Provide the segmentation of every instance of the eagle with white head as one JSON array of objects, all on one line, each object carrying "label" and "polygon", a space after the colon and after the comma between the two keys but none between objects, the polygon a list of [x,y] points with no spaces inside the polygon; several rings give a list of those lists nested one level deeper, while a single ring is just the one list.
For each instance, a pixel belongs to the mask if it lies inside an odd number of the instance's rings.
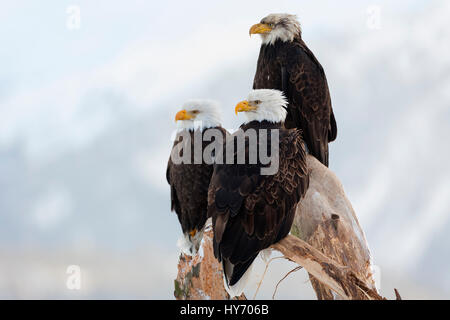
[{"label": "eagle with white head", "polygon": [[263,18],[259,23],[252,26],[249,31],[250,35],[260,34],[262,41],[253,85],[253,89],[277,89],[283,92],[289,103],[288,111],[285,123],[285,128],[298,128],[302,130],[308,152],[328,167],[329,160],[328,143],[335,140],[337,135],[337,127],[331,103],[331,99],[325,73],[320,63],[303,41],[300,25],[295,15],[287,14],[271,14]]},{"label": "eagle with white head", "polygon": [[[226,138],[226,132],[221,126],[221,116],[218,105],[215,101],[207,100],[190,100],[184,104],[182,110],[177,113],[175,117],[177,124],[177,132],[171,154],[167,166],[166,177],[170,186],[171,194],[171,210],[176,212],[184,236],[177,242],[184,254],[193,255],[198,251],[203,234],[204,227],[207,220],[207,201],[208,189],[213,170],[213,164],[205,162],[203,156],[205,149],[211,142],[204,141],[203,137],[207,129],[218,129],[222,134],[222,140]],[[177,154],[181,152],[191,152],[186,157],[188,163],[175,163],[172,158],[173,154]],[[194,154],[195,150],[199,150],[202,156],[200,163],[195,163]],[[195,143],[199,143],[195,138],[196,133],[200,135],[201,149],[195,148]]]},{"label": "eagle with white head", "polygon": [[[213,233],[214,231],[213,244],[215,257],[223,264],[225,287],[231,296],[240,296],[250,275],[251,265],[260,252],[283,238],[289,233],[295,214],[297,204],[306,192],[309,184],[309,178],[305,159],[306,155],[300,129],[284,129],[287,102],[280,90],[251,90],[246,100],[239,102],[235,108],[235,112],[245,114],[246,119],[240,128],[244,133],[251,129],[256,131],[257,144],[250,142],[249,137],[245,136],[245,159],[249,159],[252,146],[278,152],[278,170],[272,175],[261,175],[261,169],[270,165],[263,162],[259,151],[256,163],[238,164],[238,151],[234,151],[234,164],[215,164],[208,194],[208,216],[212,217]],[[278,133],[278,142],[273,139],[271,133],[275,129]],[[228,140],[237,141],[236,132]],[[274,143],[278,143],[277,149],[272,147]],[[275,154],[271,154],[271,159],[274,159]],[[264,133],[265,139],[260,139]]]}]

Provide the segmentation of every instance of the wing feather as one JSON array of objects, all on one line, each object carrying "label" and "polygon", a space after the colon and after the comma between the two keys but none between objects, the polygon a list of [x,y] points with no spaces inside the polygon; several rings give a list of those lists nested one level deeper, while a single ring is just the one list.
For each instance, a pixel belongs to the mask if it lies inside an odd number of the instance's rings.
[{"label": "wing feather", "polygon": [[328,148],[329,136],[335,138],[336,126],[332,127],[331,122],[332,108],[330,95],[326,77],[322,67],[314,55],[301,39],[297,39],[291,47],[286,52],[285,65],[289,80],[286,88],[285,93],[289,101],[290,107],[295,109],[299,112],[299,116],[294,121],[296,127],[303,129],[303,137],[309,148],[309,152],[325,165],[328,166]]},{"label": "wing feather", "polygon": [[278,42],[274,45],[262,45],[259,56],[253,85],[253,89],[261,89],[265,88],[282,90],[288,100],[288,113],[285,123],[286,128],[300,128],[303,133],[303,138],[307,145],[310,153],[328,167],[328,143],[335,140],[337,135],[337,127],[335,117],[333,112],[327,80],[323,68],[317,59],[301,38],[297,37],[293,41],[288,43]]},{"label": "wing feather", "polygon": [[[225,259],[238,267],[235,272],[241,273],[245,272],[244,266],[248,267],[249,260],[253,260],[259,252],[287,235],[291,227],[296,205],[307,190],[309,178],[305,161],[305,151],[300,131],[296,129],[290,130],[280,129],[280,152],[279,171],[274,175],[261,177],[255,167],[260,168],[260,164],[250,165],[216,165],[211,181],[208,212],[213,219],[215,256],[221,261]],[[233,279],[237,281],[239,277],[235,276],[233,271]],[[240,170],[235,169],[240,166]]]}]

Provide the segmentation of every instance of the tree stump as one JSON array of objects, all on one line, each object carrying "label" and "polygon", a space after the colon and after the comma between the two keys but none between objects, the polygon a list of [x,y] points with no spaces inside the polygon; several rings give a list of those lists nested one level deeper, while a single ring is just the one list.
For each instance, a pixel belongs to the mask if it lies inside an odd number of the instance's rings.
[{"label": "tree stump", "polygon": [[223,278],[223,270],[221,265],[215,258],[213,253],[212,236],[212,229],[208,228],[204,233],[200,248],[198,254],[193,257],[181,253],[178,265],[178,275],[175,281],[175,288],[174,295],[177,300],[222,300],[230,298],[224,287]]},{"label": "tree stump", "polygon": [[[309,188],[304,198],[298,205],[291,233],[309,244],[336,262],[351,269],[358,277],[366,283],[369,288],[376,290],[371,268],[371,257],[365,236],[350,202],[346,196],[342,185],[334,173],[309,154],[307,160],[310,177],[310,183]],[[318,299],[335,299],[333,293],[310,275],[311,282]],[[366,298],[361,292],[360,300]]]}]

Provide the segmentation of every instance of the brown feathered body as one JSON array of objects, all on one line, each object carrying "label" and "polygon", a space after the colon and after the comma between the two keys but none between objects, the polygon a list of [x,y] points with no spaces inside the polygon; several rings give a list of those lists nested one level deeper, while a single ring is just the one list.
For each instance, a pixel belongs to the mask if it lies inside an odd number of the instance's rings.
[{"label": "brown feathered body", "polygon": [[[305,159],[305,151],[300,130],[295,129],[289,130],[282,127],[281,123],[275,123],[253,121],[240,127],[244,131],[250,128],[255,129],[259,138],[260,129],[279,130],[279,168],[275,175],[261,175],[261,169],[264,165],[258,160],[257,164],[226,164],[222,165],[216,164],[209,189],[208,204],[208,213],[212,218],[214,234],[214,253],[218,260],[223,262],[228,282],[231,287],[240,279],[252,263],[260,251],[279,241],[289,233],[294,217],[297,203],[304,195],[308,187],[309,181]],[[271,134],[267,133],[267,150],[271,150]],[[246,159],[248,159],[249,140],[246,138]],[[237,152],[233,155],[236,163]]]},{"label": "brown feathered body", "polygon": [[303,137],[310,153],[328,167],[328,143],[336,139],[337,129],[335,118],[333,113],[330,95],[326,77],[323,68],[314,55],[309,49],[298,34],[293,41],[286,41],[278,40],[273,44],[263,44],[261,47],[254,79],[253,89],[277,89],[283,91],[289,103],[287,117],[285,123],[285,128],[298,128],[302,130]]},{"label": "brown feathered body", "polygon": [[[194,152],[195,134],[199,134],[202,145],[202,155],[204,150],[212,142],[208,141],[203,141],[203,135],[205,130],[198,131],[189,130],[189,139],[183,139],[182,135],[178,134],[173,145],[172,152],[179,152],[179,150],[190,151],[190,163],[175,164],[170,157],[169,159],[166,174],[167,180],[170,186],[171,194],[171,210],[176,212],[182,229],[183,233],[189,237],[202,230],[207,219],[207,205],[208,189],[213,170],[213,165],[205,163],[203,157],[200,164],[194,164]],[[222,127],[216,127],[212,129],[217,129],[221,131],[225,139],[227,133]],[[190,143],[190,147],[186,146]]]}]

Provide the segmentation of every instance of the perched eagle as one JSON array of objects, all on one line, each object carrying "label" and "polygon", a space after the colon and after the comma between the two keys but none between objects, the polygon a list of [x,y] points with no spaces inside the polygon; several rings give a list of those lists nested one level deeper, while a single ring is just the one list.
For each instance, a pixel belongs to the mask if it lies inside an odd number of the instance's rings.
[{"label": "perched eagle", "polygon": [[253,89],[277,89],[283,91],[289,103],[288,112],[285,123],[285,128],[298,128],[302,130],[302,134],[307,146],[308,152],[315,157],[326,166],[328,166],[328,143],[336,139],[337,129],[335,118],[333,113],[327,81],[324,71],[320,63],[302,40],[300,25],[295,15],[285,14],[271,14],[250,28],[249,34],[260,34],[262,38],[262,43],[258,60],[256,73],[254,79]]},{"label": "perched eagle", "polygon": [[[183,235],[178,244],[183,252],[193,256],[198,250],[203,234],[203,230],[207,217],[207,201],[208,189],[213,170],[213,164],[204,162],[203,153],[210,142],[202,140],[207,129],[218,129],[223,135],[224,140],[226,132],[221,126],[221,119],[219,110],[215,102],[207,100],[193,100],[185,103],[182,110],[177,113],[175,118],[178,128],[171,154],[167,165],[166,177],[171,189],[171,210],[176,212],[182,229]],[[174,160],[174,156],[180,157],[185,156],[186,161],[178,163]],[[199,152],[200,162],[195,162],[194,155],[195,151]],[[196,135],[200,136],[200,139],[196,139]],[[199,148],[194,147],[197,142]]]},{"label": "perched eagle", "polygon": [[[247,100],[239,103],[235,109],[236,113],[243,112],[247,119],[241,126],[242,132],[255,131],[258,138],[257,143],[249,142],[250,138],[245,135],[245,163],[239,165],[237,161],[238,147],[234,148],[234,164],[216,164],[208,192],[208,216],[212,216],[214,256],[223,264],[225,286],[232,297],[241,294],[248,279],[252,263],[260,252],[283,238],[289,233],[294,217],[297,204],[304,195],[308,187],[309,179],[305,159],[306,155],[300,129],[284,129],[283,124],[287,112],[285,108],[288,103],[280,90],[261,89],[251,91]],[[275,150],[270,156],[278,156],[278,169],[273,175],[261,175],[261,169],[269,166],[261,161],[259,150],[257,162],[249,163],[250,153],[260,149],[271,150],[276,143]],[[227,139],[227,147],[230,140],[236,144],[238,131]],[[274,141],[271,131],[278,131],[278,141]],[[262,139],[263,130],[265,135],[266,139]]]}]

